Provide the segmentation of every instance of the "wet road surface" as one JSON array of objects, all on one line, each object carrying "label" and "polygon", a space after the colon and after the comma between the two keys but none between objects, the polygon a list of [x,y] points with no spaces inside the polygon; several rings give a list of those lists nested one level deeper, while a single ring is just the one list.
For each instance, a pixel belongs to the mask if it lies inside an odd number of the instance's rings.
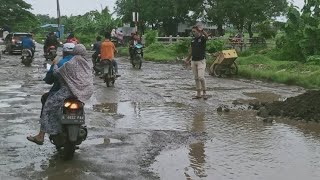
[{"label": "wet road surface", "polygon": [[[41,146],[34,145],[26,140],[26,136],[35,134],[39,128],[40,98],[43,93],[49,90],[50,86],[41,81],[46,71],[43,67],[44,59],[37,52],[35,61],[31,67],[25,67],[20,64],[19,55],[13,56],[3,55],[0,64],[0,179],[46,179],[50,180],[95,179],[173,179],[177,180],[188,179],[280,179],[320,179],[320,126],[316,124],[307,124],[284,122],[263,123],[256,115],[254,111],[232,109],[234,100],[249,101],[256,99],[263,101],[269,101],[287,98],[304,92],[302,88],[236,79],[219,79],[207,76],[208,92],[211,96],[207,101],[190,99],[195,90],[191,71],[185,69],[180,65],[174,65],[150,63],[144,63],[141,70],[132,69],[126,59],[119,59],[119,71],[122,77],[117,80],[114,88],[107,88],[100,78],[95,79],[95,92],[91,102],[86,104],[86,116],[89,134],[88,138],[76,152],[74,160],[66,162],[61,160],[53,145],[46,138],[45,145]],[[231,107],[231,112],[217,113],[216,109],[223,104]]]}]

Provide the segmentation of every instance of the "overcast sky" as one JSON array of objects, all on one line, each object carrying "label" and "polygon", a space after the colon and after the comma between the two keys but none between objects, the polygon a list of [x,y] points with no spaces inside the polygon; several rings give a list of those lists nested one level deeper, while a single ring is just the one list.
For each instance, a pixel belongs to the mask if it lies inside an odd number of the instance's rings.
[{"label": "overcast sky", "polygon": [[[80,15],[92,10],[101,10],[101,7],[106,7],[107,5],[109,9],[112,13],[113,12],[115,3],[116,0],[60,0],[60,3],[61,15]],[[56,4],[56,0],[24,0],[27,2],[31,4],[33,8],[32,12],[36,14],[48,14],[53,17],[57,17]],[[295,5],[301,8],[303,6],[304,0],[289,0],[290,2],[293,1]]]},{"label": "overcast sky", "polygon": [[[84,14],[89,11],[94,10],[101,10],[101,6],[103,8],[107,6],[111,12],[113,12],[114,6],[116,0],[60,0],[60,5],[61,15],[80,15]],[[30,4],[31,4],[33,9],[32,12],[36,14],[48,14],[53,17],[57,17],[56,0],[23,0],[25,1]]]}]

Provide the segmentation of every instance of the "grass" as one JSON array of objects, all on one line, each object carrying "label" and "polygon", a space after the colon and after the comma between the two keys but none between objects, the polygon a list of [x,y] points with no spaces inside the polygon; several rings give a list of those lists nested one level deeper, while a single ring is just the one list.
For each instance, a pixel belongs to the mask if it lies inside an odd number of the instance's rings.
[{"label": "grass", "polygon": [[264,55],[252,55],[247,57],[239,57],[237,61],[239,68],[239,75],[246,78],[253,79],[257,79],[264,80],[292,85],[296,85],[301,86],[307,88],[320,88],[320,66],[314,65],[310,65],[305,63],[301,63],[296,61],[279,61],[273,60],[268,57]]}]

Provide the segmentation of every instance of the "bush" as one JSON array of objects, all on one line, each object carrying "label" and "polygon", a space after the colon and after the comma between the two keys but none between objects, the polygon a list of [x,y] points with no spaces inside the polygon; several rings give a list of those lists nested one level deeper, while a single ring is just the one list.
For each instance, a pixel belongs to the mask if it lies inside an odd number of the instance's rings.
[{"label": "bush", "polygon": [[177,54],[179,55],[183,54],[187,54],[189,50],[191,44],[191,40],[181,40],[173,44],[173,47]]},{"label": "bush", "polygon": [[156,37],[158,36],[158,32],[154,30],[151,30],[145,33],[145,38],[146,44],[147,46],[153,44],[154,42],[155,44],[157,40]]},{"label": "bush", "polygon": [[208,53],[214,53],[220,51],[222,51],[224,48],[224,41],[220,40],[210,40],[208,41],[207,42],[207,46],[206,48]]},{"label": "bush", "polygon": [[165,45],[164,45],[160,43],[156,43],[158,42],[154,43],[148,46],[145,50],[146,53],[151,52],[155,52],[165,48]]},{"label": "bush", "polygon": [[275,37],[277,32],[276,28],[272,27],[270,23],[271,22],[266,21],[268,22],[264,22],[260,24],[257,27],[258,32],[259,30],[259,36],[260,36],[266,39],[270,39]]},{"label": "bush", "polygon": [[306,61],[309,65],[320,65],[320,55],[316,55],[312,56],[309,56]]}]

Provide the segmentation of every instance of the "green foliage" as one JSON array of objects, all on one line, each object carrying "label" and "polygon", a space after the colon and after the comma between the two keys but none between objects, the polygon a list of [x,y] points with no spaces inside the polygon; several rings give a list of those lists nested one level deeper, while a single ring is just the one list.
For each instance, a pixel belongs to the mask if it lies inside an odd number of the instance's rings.
[{"label": "green foliage", "polygon": [[188,53],[190,48],[191,40],[179,40],[179,41],[173,44],[173,47],[175,51],[178,55],[185,54],[187,54]]},{"label": "green foliage", "polygon": [[156,39],[158,35],[158,32],[154,30],[151,30],[146,33],[145,34],[145,38],[146,44],[147,46],[152,44],[155,43],[156,43],[157,39]]},{"label": "green foliage", "polygon": [[22,0],[0,0],[0,26],[2,26],[6,25],[11,27],[13,31],[18,31],[29,32],[33,30],[38,24],[39,23],[34,15],[30,12],[28,11],[31,9],[31,5]]},{"label": "green foliage", "polygon": [[320,15],[319,10],[320,2],[316,0],[306,1],[302,14],[294,7],[292,5],[289,9],[288,15],[288,20],[286,24],[284,29],[285,35],[278,38],[277,41],[277,47],[281,49],[285,55],[293,59],[300,59],[303,63],[307,60],[309,56],[320,55],[320,47],[318,43],[320,40]]},{"label": "green foliage", "polygon": [[[239,57],[237,61],[239,68],[239,73],[242,77],[258,79],[265,80],[292,85],[297,85],[302,86],[308,88],[320,88],[320,66],[307,63],[307,64],[294,61],[276,61],[266,56],[262,55],[253,55],[246,57]],[[319,56],[314,58],[319,60]]]},{"label": "green foliage", "polygon": [[164,45],[159,43],[155,43],[153,44],[152,44],[145,49],[144,58],[148,60],[166,62],[175,60],[177,56],[177,52],[176,54],[174,47],[173,49],[173,45]]},{"label": "green foliage", "polygon": [[316,55],[312,56],[309,56],[306,61],[308,63],[306,64],[313,65],[320,65],[320,55]]},{"label": "green foliage", "polygon": [[214,53],[218,51],[222,51],[224,48],[224,41],[220,40],[210,40],[208,41],[207,42],[207,46],[206,48],[208,53]]},{"label": "green foliage", "polygon": [[139,12],[139,20],[140,18],[139,24],[143,26],[152,26],[152,29],[161,30],[164,34],[169,35],[175,35],[178,23],[183,23],[189,20],[189,12],[198,9],[203,2],[203,0],[161,0],[163,1],[155,0],[141,0],[137,1],[133,0],[116,0],[116,11],[119,16],[121,16],[123,21],[127,23],[132,22],[132,12]]},{"label": "green foliage", "polygon": [[259,32],[259,36],[262,37],[266,39],[270,39],[275,37],[277,32],[277,30],[273,27],[272,26],[270,22],[269,21],[265,21],[265,22],[258,24],[256,27]]}]

